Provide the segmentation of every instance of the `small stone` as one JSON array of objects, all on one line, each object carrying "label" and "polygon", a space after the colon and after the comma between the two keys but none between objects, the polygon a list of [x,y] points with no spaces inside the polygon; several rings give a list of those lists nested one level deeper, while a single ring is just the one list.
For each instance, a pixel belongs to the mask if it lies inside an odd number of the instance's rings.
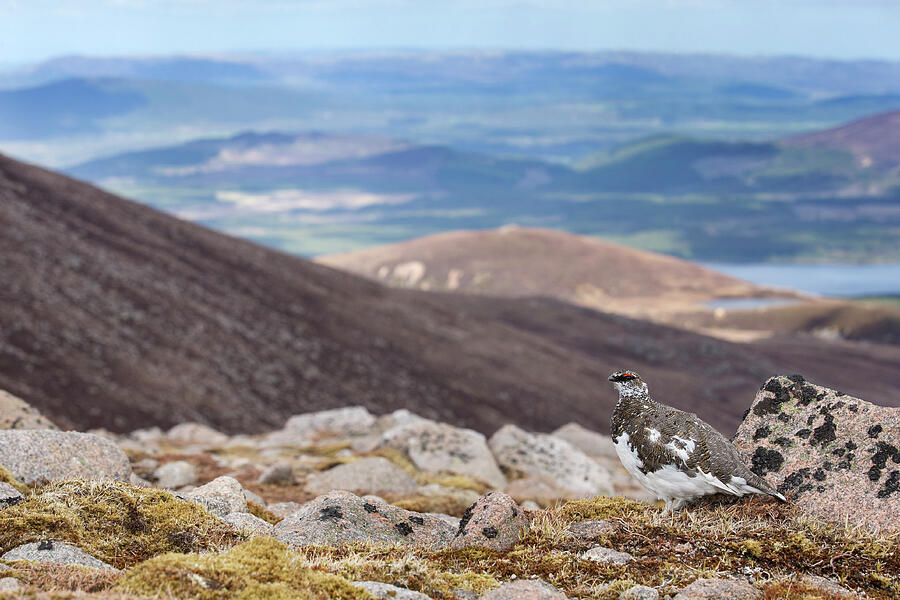
[{"label": "small stone", "polygon": [[116,444],[102,437],[91,434],[45,430],[0,430],[0,455],[3,464],[16,479],[29,486],[39,482],[79,478],[86,479],[128,481],[131,471],[131,466],[127,456]]},{"label": "small stone", "polygon": [[566,595],[550,584],[540,580],[519,580],[505,583],[498,588],[482,596],[480,600],[567,600]]},{"label": "small stone", "polygon": [[169,440],[178,442],[184,444],[195,444],[207,447],[223,447],[229,440],[229,436],[201,423],[182,423],[170,429],[166,435]]},{"label": "small stone", "polygon": [[658,591],[651,587],[640,585],[636,585],[620,593],[619,600],[659,600],[659,595]]},{"label": "small stone", "polygon": [[594,541],[603,536],[611,534],[616,531],[616,527],[613,523],[603,520],[584,520],[572,523],[568,526],[567,531],[571,536],[581,541],[587,542]]},{"label": "small stone", "polygon": [[6,561],[26,560],[67,565],[78,565],[106,570],[116,570],[114,567],[87,554],[77,547],[68,543],[50,540],[42,542],[35,542],[21,545],[5,553],[1,558]]},{"label": "small stone", "polygon": [[683,589],[675,596],[673,600],[758,600],[763,598],[764,594],[759,590],[744,581],[720,579],[699,579]]},{"label": "small stone", "polygon": [[223,518],[232,512],[229,504],[224,498],[218,497],[193,497],[185,493],[175,493],[175,497],[185,501],[200,505],[211,514],[220,518]]},{"label": "small stone", "polygon": [[23,494],[8,484],[0,481],[0,510],[19,503],[24,499]]},{"label": "small stone", "polygon": [[478,594],[469,590],[457,588],[450,591],[455,600],[478,600],[479,598]]},{"label": "small stone", "polygon": [[810,588],[814,588],[832,596],[843,598],[852,599],[859,597],[856,593],[841,585],[834,580],[819,576],[808,574],[804,574],[798,580],[798,582]]},{"label": "small stone", "polygon": [[194,465],[186,461],[173,461],[162,465],[153,472],[153,478],[156,480],[158,487],[166,489],[176,489],[195,484],[198,478],[197,471]]},{"label": "small stone", "polygon": [[618,564],[625,564],[635,560],[631,554],[626,552],[621,552],[601,546],[597,546],[584,553],[580,558],[596,562]]},{"label": "small stone", "polygon": [[275,526],[276,539],[295,547],[307,545],[336,545],[355,542],[366,542],[376,544],[388,544],[411,545],[433,548],[445,547],[453,537],[455,529],[443,520],[428,514],[416,513],[393,506],[374,496],[359,497],[346,491],[335,491],[317,498],[305,504],[297,511],[287,517]]},{"label": "small stone", "polygon": [[456,549],[474,546],[485,547],[500,551],[506,551],[518,542],[521,535],[528,527],[529,521],[524,512],[511,497],[501,492],[494,492],[484,496],[467,508],[461,519],[456,535],[451,543],[451,547]]},{"label": "small stone", "polygon": [[273,532],[275,526],[251,514],[243,512],[228,513],[224,518],[224,520],[243,533],[250,536],[267,536],[274,537]]},{"label": "small stone", "polygon": [[262,472],[258,479],[259,484],[292,485],[294,482],[294,477],[293,466],[289,463],[285,462],[281,462],[270,466]]},{"label": "small stone", "polygon": [[404,588],[385,583],[370,581],[357,581],[352,584],[362,588],[379,600],[432,600],[430,596]]},{"label": "small stone", "polygon": [[285,518],[299,510],[303,505],[296,502],[289,501],[287,502],[281,502],[269,504],[266,508],[278,518]]},{"label": "small stone", "polygon": [[248,507],[243,488],[237,480],[229,476],[221,476],[204,485],[197,487],[188,494],[188,497],[193,499],[204,498],[219,498],[224,500],[227,504],[229,513],[238,512],[247,512]]},{"label": "small stone", "polygon": [[10,577],[4,577],[0,579],[0,594],[9,593],[14,593],[20,591],[21,585],[18,579]]},{"label": "small stone", "polygon": [[526,500],[520,504],[523,510],[529,512],[541,510],[541,507],[535,502],[531,500]]},{"label": "small stone", "polygon": [[304,488],[311,494],[322,495],[334,490],[345,490],[360,494],[371,494],[401,496],[407,496],[415,493],[419,486],[411,476],[388,460],[380,457],[371,457],[336,466],[326,471],[309,475]]}]

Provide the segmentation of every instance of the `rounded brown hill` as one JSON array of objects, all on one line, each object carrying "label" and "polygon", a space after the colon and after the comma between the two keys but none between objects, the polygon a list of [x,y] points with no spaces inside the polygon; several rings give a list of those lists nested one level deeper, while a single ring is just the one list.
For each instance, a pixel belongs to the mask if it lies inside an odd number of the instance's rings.
[{"label": "rounded brown hill", "polygon": [[862,167],[875,166],[896,167],[900,161],[900,109],[868,117],[834,128],[789,138],[782,142],[786,146],[826,148],[851,152]]},{"label": "rounded brown hill", "polygon": [[320,262],[397,286],[436,291],[453,291],[504,296],[550,296],[578,304],[622,312],[642,312],[659,308],[662,299],[670,306],[698,304],[716,298],[771,296],[773,292],[689,262],[660,254],[638,250],[590,237],[553,230],[507,226],[494,230],[449,232],[345,254],[319,257]]}]

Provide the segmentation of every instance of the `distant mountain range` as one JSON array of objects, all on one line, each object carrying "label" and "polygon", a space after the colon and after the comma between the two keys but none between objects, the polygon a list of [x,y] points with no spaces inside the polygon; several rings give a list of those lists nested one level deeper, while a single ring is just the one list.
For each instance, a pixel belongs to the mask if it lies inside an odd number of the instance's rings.
[{"label": "distant mountain range", "polygon": [[696,411],[723,430],[733,429],[760,383],[773,373],[802,372],[815,381],[888,404],[900,404],[900,350],[886,346],[867,346],[794,337],[749,344],[734,344],[672,328],[598,312],[547,299],[510,299],[396,290],[190,224],[68,178],[3,157],[0,161],[0,263],[5,277],[0,298],[0,387],[28,401],[60,424],[126,430],[193,419],[231,431],[257,431],[281,424],[287,414],[358,403],[380,412],[406,406],[417,413],[489,431],[510,420],[531,429],[547,430],[572,420],[605,430],[615,397],[605,378],[611,370],[625,366],[640,370],[662,400]]},{"label": "distant mountain range", "polygon": [[69,173],[210,226],[303,255],[331,253],[403,240],[429,233],[465,228],[494,228],[509,223],[550,227],[614,240],[691,259],[725,262],[762,262],[770,260],[900,260],[900,245],[894,231],[900,222],[900,162],[896,158],[896,140],[900,138],[900,112],[880,114],[839,128],[766,142],[730,142],[661,135],[584,157],[575,167],[531,159],[502,158],[436,145],[425,145],[385,136],[318,133],[248,133],[96,159],[69,169]]}]

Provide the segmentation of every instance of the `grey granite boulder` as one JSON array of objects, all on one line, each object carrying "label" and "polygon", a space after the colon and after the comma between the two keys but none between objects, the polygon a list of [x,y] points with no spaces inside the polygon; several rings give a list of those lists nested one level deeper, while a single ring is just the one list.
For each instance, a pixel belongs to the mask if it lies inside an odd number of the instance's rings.
[{"label": "grey granite boulder", "polygon": [[600,546],[596,546],[584,553],[581,558],[585,560],[589,560],[595,562],[617,564],[625,564],[634,561],[634,557],[630,553],[617,551],[610,548]]},{"label": "grey granite boulder", "polygon": [[128,481],[132,471],[128,457],[115,443],[96,435],[81,433],[44,430],[2,430],[0,434],[0,463],[10,471],[17,480],[29,485],[46,480],[53,481],[74,478]]},{"label": "grey granite boulder", "polygon": [[285,502],[280,502],[269,504],[266,508],[277,517],[282,519],[298,511],[303,505],[296,502],[289,501]]},{"label": "grey granite boulder", "polygon": [[619,461],[611,437],[588,429],[576,423],[572,422],[565,425],[552,432],[553,436],[563,439],[590,457]]},{"label": "grey granite boulder", "polygon": [[540,580],[519,580],[506,583],[498,588],[482,596],[480,600],[567,600],[566,595],[550,584]]},{"label": "grey granite boulder", "polygon": [[223,519],[229,514],[231,514],[230,506],[226,499],[219,497],[205,497],[199,496],[195,497],[191,496],[186,493],[174,493],[175,497],[184,501],[193,503],[203,507],[208,512],[213,515]]},{"label": "grey granite boulder", "polygon": [[733,441],[748,465],[802,509],[823,518],[839,522],[843,521],[876,523],[884,529],[900,530],[900,408],[882,407],[809,382],[797,375],[774,377],[767,381],[758,393]]},{"label": "grey granite boulder", "polygon": [[0,430],[11,429],[49,429],[54,430],[58,428],[37,410],[21,399],[3,390],[0,390]]},{"label": "grey granite boulder", "polygon": [[451,544],[451,548],[461,548],[473,546],[480,546],[502,551],[507,550],[517,543],[521,535],[528,528],[529,520],[523,511],[510,496],[500,492],[494,492],[484,496],[467,508],[460,521],[458,530]]},{"label": "grey granite boulder", "polygon": [[24,499],[23,494],[8,484],[0,481],[0,510],[19,503]]},{"label": "grey granite boulder", "polygon": [[186,461],[172,461],[164,464],[155,469],[153,473],[153,477],[160,488],[169,489],[177,489],[186,486],[195,484],[198,479],[196,467],[192,464]]},{"label": "grey granite boulder", "polygon": [[518,472],[526,476],[545,476],[553,478],[559,486],[561,497],[570,498],[589,497],[599,495],[613,495],[610,472],[565,440],[550,435],[527,432],[513,425],[505,425],[490,438],[489,445],[500,465],[510,471]]},{"label": "grey granite boulder", "polygon": [[378,600],[431,600],[430,596],[404,588],[385,583],[370,581],[357,581],[352,584],[364,589]]},{"label": "grey granite boulder", "polygon": [[316,498],[274,526],[276,538],[285,543],[296,547],[308,545],[337,545],[353,542],[365,542],[388,545],[413,545],[434,548],[447,546],[457,530],[450,524],[432,515],[409,511],[393,506],[374,496],[359,497],[346,491],[337,491]]},{"label": "grey granite boulder", "polygon": [[166,434],[167,440],[178,442],[184,444],[193,444],[210,447],[221,447],[229,442],[229,436],[201,423],[181,423],[170,429]]},{"label": "grey granite boulder", "polygon": [[237,480],[229,476],[221,476],[204,485],[197,487],[185,495],[191,500],[204,499],[219,499],[224,500],[228,509],[228,513],[243,512],[248,512],[248,507],[242,486]]},{"label": "grey granite boulder", "polygon": [[482,481],[494,487],[500,488],[506,484],[506,479],[490,450],[483,435],[473,430],[453,426],[424,419],[419,419],[391,429],[384,433],[381,444],[401,450],[407,455],[418,469],[429,472],[442,472],[463,475]]},{"label": "grey granite boulder", "polygon": [[763,592],[744,581],[720,579],[698,579],[683,589],[675,596],[673,600],[758,600],[764,597]]},{"label": "grey granite boulder", "polygon": [[67,542],[49,541],[28,543],[17,547],[3,554],[1,558],[6,561],[26,560],[59,564],[64,565],[78,565],[106,570],[116,570],[114,567],[87,554],[77,547]]},{"label": "grey granite boulder", "polygon": [[284,430],[303,436],[327,435],[342,437],[366,434],[372,430],[376,422],[376,418],[365,408],[361,406],[350,406],[341,408],[310,413],[293,416],[286,422]]},{"label": "grey granite boulder", "polygon": [[274,526],[271,524],[253,515],[245,512],[228,513],[224,518],[225,521],[244,534],[250,536],[273,536]]},{"label": "grey granite boulder", "polygon": [[404,496],[414,494],[418,488],[416,481],[408,474],[388,460],[380,457],[362,459],[334,467],[326,471],[312,474],[306,480],[305,488],[310,494],[320,495],[336,490],[345,490],[360,494]]}]

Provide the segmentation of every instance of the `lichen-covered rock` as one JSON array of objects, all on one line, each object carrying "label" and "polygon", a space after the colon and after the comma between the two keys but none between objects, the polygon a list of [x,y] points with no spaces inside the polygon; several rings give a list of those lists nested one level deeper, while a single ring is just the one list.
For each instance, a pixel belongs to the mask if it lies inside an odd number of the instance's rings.
[{"label": "lichen-covered rock", "polygon": [[370,594],[379,600],[431,600],[430,596],[404,588],[381,582],[367,581],[354,581],[353,585],[363,588]]},{"label": "lichen-covered rock", "polygon": [[116,444],[99,436],[84,433],[43,430],[2,430],[0,434],[0,464],[10,471],[17,480],[28,485],[46,480],[53,481],[77,478],[97,480],[109,480],[128,481],[131,473],[131,467],[127,456]]},{"label": "lichen-covered rock", "polygon": [[282,519],[285,518],[299,510],[303,505],[296,502],[289,501],[285,502],[280,502],[269,504],[266,509],[277,517]]},{"label": "lichen-covered rock", "polygon": [[54,430],[58,428],[37,410],[21,399],[3,390],[0,390],[0,430],[11,429],[35,429]]},{"label": "lichen-covered rock", "polygon": [[224,500],[227,505],[228,513],[243,512],[248,512],[248,507],[241,484],[235,478],[228,476],[221,476],[204,485],[197,487],[187,494],[188,498],[192,499],[211,498]]},{"label": "lichen-covered rock", "polygon": [[26,560],[59,564],[64,565],[78,565],[106,570],[117,570],[108,564],[87,554],[76,546],[68,543],[48,540],[48,541],[28,543],[14,548],[2,555],[3,560],[8,561]]},{"label": "lichen-covered rock", "polygon": [[228,523],[244,534],[251,536],[257,535],[268,536],[273,536],[273,525],[251,514],[244,512],[228,513],[223,519]]},{"label": "lichen-covered rock", "polygon": [[604,435],[588,429],[576,423],[571,422],[555,430],[551,435],[563,439],[592,458],[601,458],[619,461],[614,444],[610,436]]},{"label": "lichen-covered rock", "polygon": [[337,491],[318,497],[275,525],[275,535],[280,541],[296,547],[307,545],[336,545],[353,542],[368,542],[378,544],[414,545],[435,548],[447,546],[456,531],[453,526],[438,518],[428,514],[411,512],[388,504],[379,498],[373,496],[359,497],[346,491]]},{"label": "lichen-covered rock", "polygon": [[755,600],[763,598],[764,594],[750,584],[743,581],[720,579],[698,579],[683,589],[675,596],[673,600]]},{"label": "lichen-covered rock", "polygon": [[248,507],[251,502],[265,508],[266,504],[265,500],[259,495],[252,491],[245,488],[243,491],[244,498],[248,503]]},{"label": "lichen-covered rock", "polygon": [[292,485],[294,482],[294,476],[293,467],[290,463],[284,462],[279,462],[268,467],[261,473],[258,479],[259,484]]},{"label": "lichen-covered rock", "polygon": [[192,485],[196,483],[198,479],[196,467],[192,464],[186,461],[172,461],[164,464],[155,469],[153,473],[153,477],[156,481],[158,486],[165,489],[177,489],[188,485]]},{"label": "lichen-covered rock", "polygon": [[0,510],[7,507],[20,503],[24,498],[23,494],[9,484],[0,481]]},{"label": "lichen-covered rock", "polygon": [[546,434],[529,433],[513,425],[505,425],[490,438],[489,445],[499,464],[507,470],[520,472],[525,475],[546,476],[554,478],[559,483],[562,498],[577,498],[601,495],[610,495],[614,492],[611,485],[610,472],[565,440]]},{"label": "lichen-covered rock", "polygon": [[833,597],[851,599],[858,598],[858,594],[850,590],[833,580],[824,577],[808,574],[799,577],[796,581],[805,586],[829,595]]},{"label": "lichen-covered rock", "polygon": [[481,600],[567,600],[567,596],[550,584],[540,580],[519,580],[509,582],[504,584],[498,588],[482,596]]},{"label": "lichen-covered rock", "polygon": [[900,529],[900,408],[882,407],[806,381],[800,376],[774,377],[768,380],[759,392],[734,438],[735,445],[751,468],[804,510],[828,520],[876,523],[882,528]]},{"label": "lichen-covered rock", "polygon": [[634,561],[634,557],[630,553],[617,551],[613,549],[600,546],[596,546],[585,552],[581,558],[587,560],[604,563],[619,564],[625,564]]},{"label": "lichen-covered rock", "polygon": [[351,406],[335,409],[315,412],[293,416],[286,422],[284,430],[303,436],[310,436],[327,434],[338,437],[362,435],[371,431],[377,419],[365,408],[361,406]]},{"label": "lichen-covered rock", "polygon": [[418,486],[414,479],[401,469],[386,459],[379,457],[372,457],[339,465],[328,470],[310,475],[307,479],[305,486],[308,493],[322,495],[334,490],[345,490],[360,494],[368,494],[402,496],[417,492]]},{"label": "lichen-covered rock", "polygon": [[211,447],[221,447],[228,443],[229,436],[201,423],[182,423],[173,427],[167,432],[166,436],[169,440],[179,442],[185,444],[194,444]]},{"label": "lichen-covered rock", "polygon": [[524,512],[509,495],[499,492],[493,492],[482,497],[468,508],[463,515],[456,534],[451,544],[452,549],[474,546],[486,547],[500,551],[508,550],[515,544],[528,526],[529,521]]},{"label": "lichen-covered rock", "polygon": [[489,448],[483,435],[473,430],[453,426],[424,419],[420,419],[388,430],[382,438],[382,445],[399,449],[407,455],[417,468],[429,472],[443,472],[464,475],[480,480],[496,488],[501,488],[506,484],[506,480]]},{"label": "lichen-covered rock", "polygon": [[659,600],[659,592],[653,588],[641,585],[637,585],[626,590],[619,594],[619,600]]},{"label": "lichen-covered rock", "polygon": [[21,585],[18,579],[10,577],[4,577],[0,579],[0,594],[15,593],[21,591]]}]

